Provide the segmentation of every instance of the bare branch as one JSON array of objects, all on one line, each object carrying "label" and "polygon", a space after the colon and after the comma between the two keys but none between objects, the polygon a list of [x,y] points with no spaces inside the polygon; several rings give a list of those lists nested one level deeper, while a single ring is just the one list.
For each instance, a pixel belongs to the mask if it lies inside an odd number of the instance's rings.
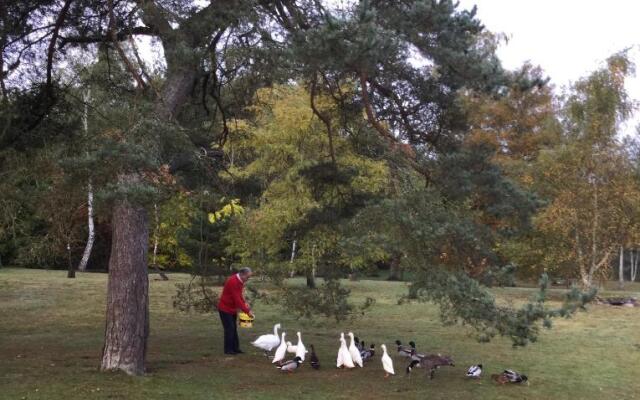
[{"label": "bare branch", "polygon": [[138,84],[140,89],[145,89],[146,85],[144,81],[132,64],[128,58],[119,44],[116,37],[114,28],[115,24],[115,19],[113,11],[113,0],[108,0],[109,14],[109,18],[108,27],[109,35],[112,39],[117,51],[130,74],[131,74]]},{"label": "bare branch", "polygon": [[330,118],[325,114],[319,111],[316,106],[315,101],[316,92],[317,84],[317,76],[315,73],[310,88],[310,104],[314,114],[324,123],[327,129],[327,133],[329,141],[329,145],[330,155],[332,162],[335,166],[336,162],[334,147],[333,142],[333,131]]},{"label": "bare branch", "polygon": [[51,88],[52,72],[53,57],[55,50],[55,46],[59,33],[60,29],[63,24],[71,4],[73,0],[66,0],[56,20],[51,40],[50,41],[47,53],[47,60],[46,83],[46,87]]},{"label": "bare branch", "polygon": [[120,42],[127,40],[128,36],[133,35],[157,35],[159,31],[147,26],[138,26],[136,27],[128,28],[115,33],[115,41],[113,33],[105,36],[100,35],[80,36],[60,37],[60,48],[64,47],[68,43],[86,44],[116,41]]}]

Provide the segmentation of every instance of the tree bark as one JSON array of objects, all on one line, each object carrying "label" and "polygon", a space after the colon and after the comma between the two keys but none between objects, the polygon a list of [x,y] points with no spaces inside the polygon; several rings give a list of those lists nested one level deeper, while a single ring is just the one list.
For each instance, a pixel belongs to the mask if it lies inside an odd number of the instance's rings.
[{"label": "tree bark", "polygon": [[401,254],[394,254],[391,259],[390,266],[390,271],[389,276],[387,280],[392,281],[398,281],[402,280],[402,273],[400,265],[401,258]]},{"label": "tree bark", "polygon": [[143,207],[132,204],[126,200],[117,200],[113,210],[113,237],[109,269],[105,338],[101,367],[102,371],[121,370],[130,375],[140,375],[144,373],[149,327],[148,277],[147,269],[148,229],[147,213]]},{"label": "tree bark", "polygon": [[316,287],[315,279],[314,268],[310,268],[312,269],[308,269],[306,273],[306,283],[307,287],[311,289],[315,289]]},{"label": "tree bark", "polygon": [[67,243],[68,267],[68,272],[67,277],[70,278],[75,278],[75,271],[76,273],[74,266],[72,262],[71,251],[71,247],[70,243]]}]

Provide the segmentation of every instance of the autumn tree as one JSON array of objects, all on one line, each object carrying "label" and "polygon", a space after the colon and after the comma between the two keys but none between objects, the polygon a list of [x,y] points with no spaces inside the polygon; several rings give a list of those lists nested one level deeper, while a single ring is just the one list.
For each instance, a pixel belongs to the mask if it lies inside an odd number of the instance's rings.
[{"label": "autumn tree", "polygon": [[637,229],[640,192],[628,155],[618,138],[619,126],[630,114],[632,107],[624,88],[625,79],[633,70],[633,66],[623,53],[608,58],[606,66],[575,84],[565,103],[565,128],[563,142],[541,154],[538,169],[538,192],[550,201],[535,219],[536,228],[549,237],[556,243],[547,250],[554,255],[555,262],[563,262],[575,268],[583,287],[593,287],[595,279],[605,279],[608,275],[611,259],[616,255],[619,248],[631,241]]}]

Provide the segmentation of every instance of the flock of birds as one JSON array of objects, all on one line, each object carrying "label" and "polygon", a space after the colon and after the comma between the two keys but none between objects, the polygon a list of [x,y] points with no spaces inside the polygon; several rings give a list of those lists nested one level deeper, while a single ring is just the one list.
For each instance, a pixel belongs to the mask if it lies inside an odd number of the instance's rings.
[{"label": "flock of birds", "polygon": [[[302,340],[301,332],[297,332],[297,345],[286,340],[286,332],[277,333],[281,326],[278,322],[273,329],[273,334],[267,334],[259,336],[251,345],[263,350],[266,356],[271,358],[269,353],[275,350],[272,361],[281,371],[291,373],[301,366],[309,352]],[[358,367],[363,368],[365,363],[373,359],[376,353],[374,343],[367,347],[364,342],[349,331],[350,343],[348,347],[344,333],[341,333],[339,338],[340,346],[338,350],[336,361],[336,367],[350,369]],[[436,370],[444,366],[454,366],[454,362],[450,356],[438,354],[425,354],[417,351],[415,342],[411,341],[408,345],[403,345],[400,340],[396,340],[397,354],[402,357],[409,359],[409,363],[405,370],[408,376],[414,368],[423,368],[432,380]],[[499,384],[528,382],[527,376],[508,369],[499,374],[494,374],[490,377]],[[387,351],[386,344],[380,346],[382,351],[381,362],[386,378],[395,374],[393,361]],[[482,363],[467,368],[466,376],[473,379],[480,379],[483,371]],[[310,345],[311,353],[309,357],[312,368],[320,370],[320,362],[313,345]],[[288,353],[295,354],[292,359],[286,360]]]}]

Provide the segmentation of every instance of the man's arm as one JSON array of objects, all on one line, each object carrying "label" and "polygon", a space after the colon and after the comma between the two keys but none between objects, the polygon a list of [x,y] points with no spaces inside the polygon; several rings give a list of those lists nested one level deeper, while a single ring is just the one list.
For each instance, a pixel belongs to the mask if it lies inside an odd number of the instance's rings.
[{"label": "man's arm", "polygon": [[235,287],[233,292],[234,296],[234,301],[235,305],[241,309],[244,312],[250,315],[253,315],[249,307],[246,303],[243,297],[242,290],[243,290],[243,286],[241,284],[237,283]]}]

